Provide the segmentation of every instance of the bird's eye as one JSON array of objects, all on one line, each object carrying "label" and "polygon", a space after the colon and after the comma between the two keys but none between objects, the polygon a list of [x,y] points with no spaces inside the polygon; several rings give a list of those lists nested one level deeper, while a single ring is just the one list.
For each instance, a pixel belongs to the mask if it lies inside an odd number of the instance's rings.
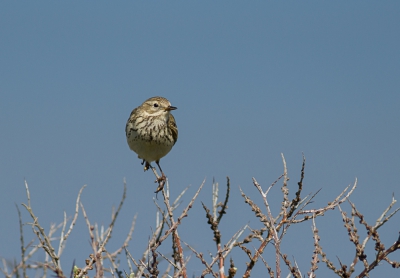
[{"label": "bird's eye", "polygon": [[153,106],[157,108],[159,105],[156,103],[155,102]]}]

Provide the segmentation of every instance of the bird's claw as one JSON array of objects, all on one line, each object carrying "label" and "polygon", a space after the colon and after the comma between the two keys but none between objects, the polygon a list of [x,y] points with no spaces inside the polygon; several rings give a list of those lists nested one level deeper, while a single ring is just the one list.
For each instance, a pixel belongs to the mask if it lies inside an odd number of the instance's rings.
[{"label": "bird's claw", "polygon": [[165,180],[162,180],[158,182],[159,184],[155,192],[156,193],[161,192],[159,191],[163,190],[165,182]]},{"label": "bird's claw", "polygon": [[[146,171],[152,166],[147,162],[146,162],[144,167],[144,171]],[[144,160],[142,163],[143,166],[144,162]]]},{"label": "bird's claw", "polygon": [[165,182],[166,180],[166,176],[164,175],[160,176],[162,177],[157,178],[156,182],[160,183],[161,182]]},{"label": "bird's claw", "polygon": [[166,177],[163,173],[162,176],[157,178],[157,181],[156,179],[155,183],[159,183],[159,185],[156,190],[155,193],[157,193],[162,190],[166,181]]},{"label": "bird's claw", "polygon": [[160,183],[158,184],[162,183],[165,183],[166,179],[165,175],[164,177],[160,177],[155,180],[154,183]]}]

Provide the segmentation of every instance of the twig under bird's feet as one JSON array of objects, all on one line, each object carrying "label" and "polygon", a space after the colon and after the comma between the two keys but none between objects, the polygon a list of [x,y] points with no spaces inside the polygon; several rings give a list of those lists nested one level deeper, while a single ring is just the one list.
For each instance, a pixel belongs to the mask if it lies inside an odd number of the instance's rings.
[{"label": "twig under bird's feet", "polygon": [[164,173],[162,172],[161,171],[162,176],[160,177],[157,172],[155,167],[152,167],[151,164],[146,163],[146,167],[147,166],[152,169],[153,172],[156,177],[155,183],[157,183],[159,184],[155,193],[157,193],[162,190],[166,181],[166,177]]}]

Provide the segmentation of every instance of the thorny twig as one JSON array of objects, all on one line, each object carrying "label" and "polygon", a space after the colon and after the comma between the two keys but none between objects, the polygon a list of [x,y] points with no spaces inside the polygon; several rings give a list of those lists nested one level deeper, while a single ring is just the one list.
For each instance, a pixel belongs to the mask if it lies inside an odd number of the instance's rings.
[{"label": "thorny twig", "polygon": [[[267,235],[262,237],[261,243],[256,252],[252,256],[250,250],[244,247],[245,241],[237,244],[247,253],[250,259],[243,277],[249,277],[252,269],[260,256],[270,241],[274,242],[275,251],[276,275],[280,278],[280,259],[281,253],[280,248],[280,244],[290,225],[300,223],[322,215],[328,210],[333,209],[345,201],[349,197],[356,187],[357,180],[346,196],[342,197],[349,187],[348,187],[331,203],[327,206],[319,209],[304,210],[305,206],[309,204],[311,200],[315,195],[308,200],[300,198],[303,187],[305,164],[305,158],[303,154],[303,161],[298,189],[296,193],[296,197],[289,202],[288,195],[287,180],[288,182],[286,162],[282,153],[282,158],[284,166],[283,181],[282,190],[284,198],[279,215],[274,219],[268,203],[267,196],[272,186],[271,186],[264,192],[260,184],[253,178],[253,183],[262,197],[267,212],[265,215],[262,211],[253,201],[242,192],[242,196],[245,198],[245,202],[249,204],[256,215],[264,225],[268,232]],[[261,230],[255,230],[252,235],[245,239],[251,240],[252,237],[259,238],[263,231]],[[283,257],[285,262],[291,270],[293,276],[298,271],[290,265],[287,257]],[[306,215],[300,219],[295,219],[300,215]],[[302,208],[298,209],[301,203],[305,203]],[[290,207],[289,212],[285,211]]]}]

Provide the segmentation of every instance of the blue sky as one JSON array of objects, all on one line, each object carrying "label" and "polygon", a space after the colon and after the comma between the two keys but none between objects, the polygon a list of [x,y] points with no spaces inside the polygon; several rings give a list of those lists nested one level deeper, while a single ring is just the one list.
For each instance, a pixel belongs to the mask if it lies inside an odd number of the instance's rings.
[{"label": "blue sky", "polygon": [[[111,207],[119,203],[125,177],[128,185],[128,196],[109,247],[117,248],[128,231],[134,214],[139,214],[130,251],[138,257],[143,250],[155,221],[153,173],[144,173],[137,157],[127,146],[124,130],[130,111],[151,96],[165,96],[179,109],[173,112],[179,129],[179,138],[171,153],[160,162],[169,179],[172,195],[176,196],[185,186],[192,185],[184,200],[185,206],[205,177],[206,185],[182,226],[181,237],[196,247],[200,239],[204,246],[197,246],[204,253],[215,249],[200,200],[211,206],[212,178],[224,186],[227,175],[231,178],[232,189],[228,212],[221,224],[224,241],[243,224],[258,226],[258,222],[239,194],[239,186],[262,206],[262,200],[250,180],[254,176],[266,189],[282,172],[281,152],[286,156],[292,195],[299,179],[303,151],[307,159],[304,195],[322,189],[311,207],[324,206],[358,177],[358,187],[351,199],[372,225],[390,202],[393,194],[397,198],[400,194],[398,175],[400,168],[400,102],[399,1],[393,1],[138,1],[1,1],[0,6],[0,128],[1,184],[0,207],[0,257],[19,258],[19,228],[15,204],[26,202],[24,180],[30,185],[32,207],[45,227],[62,220],[64,210],[71,216],[79,189],[87,183],[82,199],[91,221],[106,225],[110,222]],[[317,221],[323,247],[334,263],[336,256],[351,261],[354,251],[336,209]],[[311,222],[291,228],[283,252],[294,255],[304,274],[308,271],[312,254]],[[73,261],[82,262],[91,251],[86,227],[81,214],[62,259],[65,270]],[[387,247],[397,239],[399,229],[397,216],[381,230],[383,241]],[[374,270],[371,277],[397,277],[399,272],[385,264]],[[278,186],[271,196],[271,206],[278,212],[281,200]],[[189,273],[200,274],[203,265],[195,264],[189,267]],[[317,275],[331,275],[321,263]],[[25,225],[26,242],[33,237],[31,229]],[[246,259],[239,249],[235,254],[238,263]],[[22,207],[24,223],[31,221]],[[254,271],[260,275],[265,271],[261,266]],[[399,253],[390,258],[400,260]],[[240,276],[244,265],[238,265]]]}]

